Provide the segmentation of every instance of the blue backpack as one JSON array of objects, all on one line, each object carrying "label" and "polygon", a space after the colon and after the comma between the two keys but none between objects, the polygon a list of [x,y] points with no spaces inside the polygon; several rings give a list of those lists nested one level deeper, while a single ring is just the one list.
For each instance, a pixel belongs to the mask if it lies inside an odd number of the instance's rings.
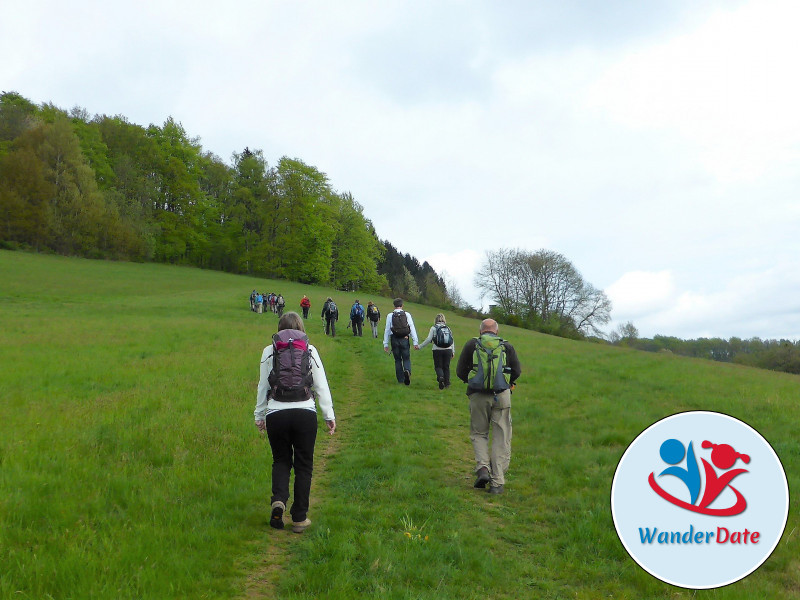
[{"label": "blue backpack", "polygon": [[364,315],[364,310],[362,305],[358,304],[354,304],[351,309],[350,318],[353,319],[363,319]]}]

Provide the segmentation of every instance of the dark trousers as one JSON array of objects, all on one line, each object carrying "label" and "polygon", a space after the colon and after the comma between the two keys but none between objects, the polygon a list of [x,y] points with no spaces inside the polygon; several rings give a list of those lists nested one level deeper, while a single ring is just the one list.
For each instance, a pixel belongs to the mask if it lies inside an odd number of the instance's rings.
[{"label": "dark trousers", "polygon": [[303,314],[303,318],[306,319],[308,318],[309,308],[311,307],[302,307]]},{"label": "dark trousers", "polygon": [[326,335],[330,335],[334,337],[335,337],[335,319],[331,318],[326,318],[326,324],[325,331]]},{"label": "dark trousers", "polygon": [[354,336],[362,336],[362,330],[363,320],[357,318],[352,320],[352,328]]},{"label": "dark trousers", "polygon": [[402,338],[398,338],[392,335],[390,337],[392,353],[395,361],[396,375],[398,382],[404,382],[404,370],[411,371],[410,350],[410,343],[408,337]]},{"label": "dark trousers", "polygon": [[293,521],[298,522],[305,520],[307,516],[313,467],[313,458],[317,427],[317,416],[314,411],[303,409],[286,409],[267,414],[266,421],[267,432],[273,456],[272,473],[272,493],[271,502],[280,501],[286,504],[289,497],[290,472],[294,467],[294,500],[290,511]]},{"label": "dark trousers", "polygon": [[434,366],[437,378],[437,381],[443,382],[445,386],[450,386],[450,364],[452,356],[451,350],[438,350],[434,349],[432,353]]}]

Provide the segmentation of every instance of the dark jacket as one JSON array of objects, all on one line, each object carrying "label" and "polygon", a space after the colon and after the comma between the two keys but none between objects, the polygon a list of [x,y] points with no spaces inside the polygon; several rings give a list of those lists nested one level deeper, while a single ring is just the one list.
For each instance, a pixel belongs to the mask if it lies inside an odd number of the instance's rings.
[{"label": "dark jacket", "polygon": [[[461,352],[456,368],[456,376],[466,384],[473,368],[473,361],[474,353],[476,348],[477,338],[473,338],[467,341]],[[512,386],[521,374],[521,366],[516,352],[513,346],[505,340],[502,342],[505,347],[506,355],[506,366],[510,368],[510,375],[509,382]],[[467,392],[472,391],[468,388]]]},{"label": "dark jacket", "polygon": [[338,320],[338,306],[332,313],[329,309],[329,302],[326,300],[323,306],[322,311],[322,317],[328,320]]}]

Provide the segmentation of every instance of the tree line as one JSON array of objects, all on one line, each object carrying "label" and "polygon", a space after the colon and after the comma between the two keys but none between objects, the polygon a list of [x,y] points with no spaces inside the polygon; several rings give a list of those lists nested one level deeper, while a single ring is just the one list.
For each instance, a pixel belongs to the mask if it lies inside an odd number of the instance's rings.
[{"label": "tree line", "polygon": [[300,159],[284,157],[269,166],[261,150],[246,149],[233,155],[231,165],[203,149],[198,138],[190,137],[180,123],[169,117],[162,127],[134,125],[123,116],[91,115],[79,107],[67,112],[51,104],[36,105],[14,91],[0,94],[0,246],[94,258],[171,263],[333,286],[340,289],[379,292],[443,305],[447,294],[444,283],[429,265],[407,255],[398,264],[394,247],[378,238],[373,225],[351,193],[333,191],[326,175]]},{"label": "tree line", "polygon": [[609,336],[611,343],[651,352],[667,352],[689,357],[710,359],[721,362],[726,362],[764,369],[800,374],[800,341],[768,339],[764,340],[758,337],[747,339],[732,337],[728,339],[716,338],[702,338],[686,340],[671,336],[655,335],[652,339],[639,337],[637,328],[630,322],[621,326]]}]

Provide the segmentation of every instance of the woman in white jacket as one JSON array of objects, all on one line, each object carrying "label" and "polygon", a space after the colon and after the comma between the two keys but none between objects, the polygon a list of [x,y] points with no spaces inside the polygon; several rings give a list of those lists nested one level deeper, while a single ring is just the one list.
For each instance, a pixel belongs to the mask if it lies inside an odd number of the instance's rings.
[{"label": "woman in white jacket", "polygon": [[[433,358],[434,366],[440,390],[450,386],[450,363],[455,351],[452,333],[446,325],[446,320],[444,315],[440,313],[436,315],[434,324],[425,340],[420,344],[419,349],[421,349],[429,343],[433,343]],[[449,345],[439,345],[444,341],[449,341]],[[443,337],[450,338],[445,340],[440,339]]]},{"label": "woman in white jacket", "polygon": [[[289,496],[290,473],[293,467],[295,472],[294,491],[294,500],[291,510],[293,532],[302,533],[311,523],[307,516],[313,467],[313,457],[317,431],[317,417],[315,403],[315,395],[330,435],[335,432],[336,426],[331,394],[322,362],[314,346],[308,345],[312,379],[311,389],[303,388],[302,397],[281,401],[275,399],[276,392],[282,391],[278,385],[272,390],[269,378],[273,368],[273,344],[264,348],[261,358],[257,402],[254,413],[255,423],[259,430],[267,432],[273,456],[272,473],[272,488],[270,526],[281,530],[284,526],[283,516]],[[292,330],[305,338],[303,321],[296,312],[288,312],[279,318],[278,331]]]}]

